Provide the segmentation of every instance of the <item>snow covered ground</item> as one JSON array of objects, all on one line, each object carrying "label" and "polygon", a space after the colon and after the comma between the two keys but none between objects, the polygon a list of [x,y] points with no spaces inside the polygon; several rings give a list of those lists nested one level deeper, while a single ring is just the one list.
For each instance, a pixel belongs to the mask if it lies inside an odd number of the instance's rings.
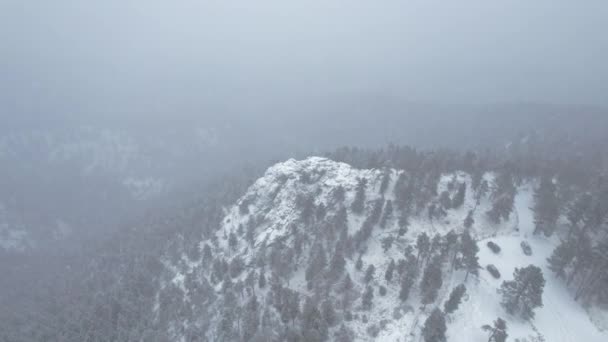
[{"label": "snow covered ground", "polygon": [[[515,209],[519,219],[519,232],[479,241],[480,253],[480,265],[485,268],[489,263],[495,265],[501,274],[501,279],[495,279],[484,269],[480,271],[479,281],[470,278],[466,285],[469,293],[468,301],[464,302],[448,324],[448,341],[455,342],[487,341],[487,334],[480,329],[483,324],[490,324],[498,317],[505,319],[508,325],[509,340],[561,342],[599,342],[608,341],[608,334],[601,332],[591,321],[588,314],[580,304],[575,301],[561,280],[555,278],[554,274],[548,269],[546,260],[552,253],[555,243],[543,237],[533,236],[533,217],[530,208],[532,204],[532,190],[521,188],[516,198]],[[501,298],[497,291],[504,280],[513,279],[513,272],[516,267],[524,267],[531,264],[541,267],[546,280],[543,298],[544,307],[535,310],[536,316],[532,321],[527,322],[506,313],[500,304]],[[530,256],[525,256],[520,246],[521,241],[527,241],[531,246],[534,253]],[[491,240],[498,244],[503,250],[498,254],[494,254],[485,244]]]}]

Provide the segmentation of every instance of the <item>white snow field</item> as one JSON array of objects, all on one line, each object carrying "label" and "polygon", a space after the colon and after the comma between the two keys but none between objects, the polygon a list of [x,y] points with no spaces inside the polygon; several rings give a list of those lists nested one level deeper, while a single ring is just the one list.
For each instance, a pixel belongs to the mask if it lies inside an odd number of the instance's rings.
[{"label": "white snow field", "polygon": [[[489,324],[498,317],[505,319],[508,325],[509,341],[536,341],[559,342],[608,342],[608,334],[601,332],[591,321],[587,313],[581,305],[574,301],[573,297],[566,288],[562,280],[556,279],[554,275],[547,267],[547,259],[551,254],[556,242],[532,235],[534,224],[531,209],[533,203],[532,190],[523,187],[516,198],[515,208],[519,223],[519,233],[482,240],[478,243],[480,250],[480,265],[484,268],[489,264],[494,264],[501,273],[501,279],[495,279],[484,269],[480,270],[479,281],[468,279],[467,288],[470,295],[448,324],[448,341],[455,342],[487,341],[488,335],[479,328],[483,325]],[[541,267],[546,281],[543,297],[543,307],[535,310],[535,318],[528,322],[507,314],[500,304],[501,297],[497,292],[502,282],[513,278],[513,272],[516,267],[524,267],[532,264]],[[525,240],[531,245],[533,252],[532,256],[525,256],[519,244]],[[498,244],[502,250],[499,254],[495,254],[485,245],[490,239]]]}]

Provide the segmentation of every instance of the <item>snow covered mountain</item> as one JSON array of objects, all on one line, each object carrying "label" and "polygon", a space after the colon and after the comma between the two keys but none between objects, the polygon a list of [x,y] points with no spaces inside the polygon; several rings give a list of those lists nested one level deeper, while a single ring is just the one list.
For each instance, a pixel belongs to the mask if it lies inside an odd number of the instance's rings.
[{"label": "snow covered mountain", "polygon": [[[396,169],[360,169],[324,158],[312,157],[301,161],[292,159],[269,168],[233,206],[226,208],[219,229],[202,240],[195,252],[165,258],[163,262],[168,271],[162,281],[155,308],[157,320],[166,322],[171,340],[192,341],[272,341],[276,340],[395,341],[422,341],[427,319],[436,308],[444,312],[448,341],[488,341],[489,333],[480,328],[500,317],[506,321],[509,341],[604,341],[608,339],[608,331],[601,329],[606,315],[601,309],[581,306],[566,287],[547,267],[547,261],[559,241],[559,236],[546,237],[533,234],[533,180],[523,181],[514,189],[512,210],[495,220],[490,213],[502,197],[496,195],[500,176],[492,173],[473,175],[458,171],[447,174],[418,174]],[[515,268],[539,266],[546,282],[542,296],[542,307],[536,308],[534,318],[526,319],[505,310],[499,289],[504,280],[513,280]],[[467,287],[461,303],[448,313],[444,306],[459,283]],[[480,266],[467,267],[465,235],[472,236],[480,252],[472,252]],[[487,247],[488,241],[496,244],[501,251],[493,251]],[[178,317],[167,316],[168,311],[176,310],[183,313]],[[492,264],[495,275],[485,269]]]}]

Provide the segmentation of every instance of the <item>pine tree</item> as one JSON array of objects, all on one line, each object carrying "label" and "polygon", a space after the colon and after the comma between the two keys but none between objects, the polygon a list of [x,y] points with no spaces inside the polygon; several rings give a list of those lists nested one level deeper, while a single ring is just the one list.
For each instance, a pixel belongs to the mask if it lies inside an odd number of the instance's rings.
[{"label": "pine tree", "polygon": [[362,297],[362,305],[365,310],[370,310],[372,306],[374,296],[373,289],[371,286],[367,286],[366,290]]},{"label": "pine tree", "polygon": [[448,301],[445,302],[444,307],[444,311],[446,314],[450,314],[456,311],[458,308],[461,302],[463,297],[466,292],[466,288],[464,284],[459,285],[453,289],[449,297]]},{"label": "pine tree", "polygon": [[322,273],[327,264],[327,257],[324,248],[322,244],[318,244],[310,250],[309,264],[305,272],[305,279],[310,282],[317,276]]},{"label": "pine tree", "polygon": [[467,186],[466,188],[466,183],[461,183],[459,186],[458,191],[454,197],[452,201],[452,207],[456,209],[460,208],[464,203],[466,192]]},{"label": "pine tree", "polygon": [[362,256],[360,254],[356,262],[355,266],[356,270],[361,271],[363,266]]},{"label": "pine tree", "polygon": [[255,227],[256,229],[254,222],[252,218],[250,218],[247,223],[245,238],[248,243],[253,246],[253,245],[255,241]]},{"label": "pine tree", "polygon": [[343,186],[342,185],[338,185],[335,189],[332,194],[333,200],[338,204],[342,204],[342,203],[345,199],[345,190]]},{"label": "pine tree", "polygon": [[399,228],[398,235],[401,237],[407,233],[409,225],[409,221],[408,214],[404,212],[402,212],[399,218],[398,222]]},{"label": "pine tree", "polygon": [[365,275],[364,279],[365,283],[369,283],[373,278],[375,273],[375,266],[372,264],[370,264],[367,269]]},{"label": "pine tree", "polygon": [[501,287],[500,291],[503,297],[502,304],[510,314],[519,313],[523,319],[530,319],[534,317],[533,309],[543,306],[542,297],[545,281],[542,271],[539,267],[530,264],[527,268],[516,268],[514,274],[514,279],[511,281],[504,281]]},{"label": "pine tree", "polygon": [[472,227],[473,226],[475,222],[474,217],[474,211],[470,209],[464,221],[464,227],[468,229]]},{"label": "pine tree", "polygon": [[346,262],[342,250],[338,248],[336,248],[336,250],[334,254],[330,263],[330,273],[332,277],[336,278],[340,276],[343,272],[345,268]]},{"label": "pine tree", "polygon": [[475,198],[476,200],[477,205],[479,205],[481,201],[481,199],[485,197],[489,191],[489,185],[487,181],[486,180],[482,180],[479,187],[476,190]]},{"label": "pine tree", "polygon": [[393,209],[392,200],[387,200],[386,203],[384,211],[382,218],[380,222],[380,226],[381,228],[385,228],[387,224],[387,223],[392,217],[393,213]]},{"label": "pine tree", "polygon": [[430,240],[428,236],[425,232],[423,232],[419,235],[418,236],[416,246],[418,251],[417,260],[419,262],[421,258],[426,258],[430,250]]},{"label": "pine tree", "polygon": [[402,276],[400,291],[399,296],[400,300],[404,302],[408,300],[410,293],[415,281],[415,278],[411,276],[404,276],[403,278]]},{"label": "pine tree", "polygon": [[[448,191],[443,191],[440,196],[439,201],[443,209],[448,209],[452,208],[452,201],[450,197],[450,195]],[[433,216],[435,215],[431,215],[429,216]]]},{"label": "pine tree", "polygon": [[551,236],[555,229],[557,220],[559,216],[559,204],[557,196],[557,190],[555,185],[549,176],[543,176],[541,179],[540,185],[534,194],[534,221],[535,225],[534,234],[544,233],[547,236]]},{"label": "pine tree", "polygon": [[506,323],[503,319],[499,318],[493,322],[493,326],[485,325],[481,328],[485,331],[489,332],[490,334],[488,342],[505,342],[508,336],[507,331],[506,333],[507,327]]},{"label": "pine tree", "polygon": [[233,232],[230,232],[229,237],[229,245],[230,249],[234,251],[237,248],[238,244],[238,239],[237,235]]},{"label": "pine tree", "polygon": [[213,254],[211,249],[211,245],[210,247],[206,242],[202,250],[202,260],[204,265],[208,265],[211,264],[211,260],[213,259]]},{"label": "pine tree", "polygon": [[367,188],[367,180],[364,178],[360,178],[359,177],[358,182],[356,189],[355,199],[351,205],[351,210],[355,213],[359,214],[363,212],[365,204],[365,192]]},{"label": "pine tree", "polygon": [[342,324],[339,329],[335,336],[335,342],[353,342],[354,340],[354,332],[343,324]]},{"label": "pine tree", "polygon": [[479,248],[476,243],[472,238],[468,231],[462,233],[460,246],[460,250],[462,257],[461,264],[463,268],[467,271],[465,278],[465,283],[468,278],[469,274],[478,275],[479,266],[480,267],[477,254],[479,252]]},{"label": "pine tree", "polygon": [[301,317],[301,329],[303,337],[305,341],[317,342],[326,341],[328,334],[328,327],[323,317],[321,312],[311,298],[307,298],[303,307]]},{"label": "pine tree", "polygon": [[284,293],[284,299],[283,308],[285,312],[285,317],[287,320],[292,322],[292,326],[294,324],[296,319],[300,314],[300,298],[298,292],[291,290],[287,289]]},{"label": "pine tree", "polygon": [[245,312],[243,324],[243,339],[246,341],[250,340],[256,333],[258,329],[260,318],[260,311],[259,304],[255,295],[253,295],[250,299],[245,308]]},{"label": "pine tree", "polygon": [[260,289],[261,289],[265,288],[266,284],[265,270],[263,269],[262,268],[260,275],[258,279],[258,285]]},{"label": "pine tree", "polygon": [[390,236],[388,236],[382,239],[382,246],[385,253],[389,251],[392,246],[394,241],[394,237]]},{"label": "pine tree", "polygon": [[380,196],[384,196],[385,193],[388,188],[388,187],[390,180],[391,172],[389,169],[385,169],[384,172],[381,182],[380,188],[379,191]]},{"label": "pine tree", "polygon": [[338,323],[337,320],[338,320],[337,315],[334,309],[334,305],[332,304],[331,300],[327,299],[321,303],[321,312],[324,319],[326,323],[329,327],[332,327]]},{"label": "pine tree", "polygon": [[391,282],[393,278],[393,274],[396,266],[394,259],[391,259],[391,261],[389,264],[385,273],[385,280],[389,283]]},{"label": "pine tree", "polygon": [[296,200],[296,204],[300,212],[300,217],[302,221],[306,224],[313,223],[314,216],[316,209],[314,199],[311,195],[303,195],[299,194]]},{"label": "pine tree", "polygon": [[432,312],[430,316],[425,320],[424,326],[422,330],[422,334],[425,342],[446,342],[446,336],[447,328],[445,320],[445,315],[440,310],[436,308]]},{"label": "pine tree", "polygon": [[512,175],[508,172],[501,172],[496,178],[494,184],[494,188],[492,196],[493,202],[493,206],[487,213],[488,217],[495,223],[499,223],[503,220],[508,220],[513,210],[514,204],[514,199],[516,192],[516,187],[515,187]]},{"label": "pine tree", "polygon": [[422,282],[420,286],[421,290],[421,302],[425,305],[433,303],[437,299],[438,291],[443,283],[442,276],[441,263],[440,259],[436,257],[428,264],[423,274]]},{"label": "pine tree", "polygon": [[498,224],[504,220],[504,221],[508,220],[513,210],[514,203],[514,199],[513,195],[509,194],[503,194],[494,199],[492,208],[487,212],[488,216],[493,223]]},{"label": "pine tree", "polygon": [[372,226],[373,226],[379,223],[382,215],[382,210],[384,206],[385,200],[381,198],[381,199],[376,200],[372,203],[374,204],[371,212],[368,218],[368,219]]},{"label": "pine tree", "polygon": [[550,258],[547,259],[549,265],[549,269],[555,273],[558,277],[562,278],[566,278],[566,269],[572,262],[575,257],[575,243],[570,240],[562,241],[554,250]]},{"label": "pine tree", "polygon": [[324,219],[327,213],[327,209],[324,203],[320,203],[316,208],[315,217],[317,221],[320,221]]}]

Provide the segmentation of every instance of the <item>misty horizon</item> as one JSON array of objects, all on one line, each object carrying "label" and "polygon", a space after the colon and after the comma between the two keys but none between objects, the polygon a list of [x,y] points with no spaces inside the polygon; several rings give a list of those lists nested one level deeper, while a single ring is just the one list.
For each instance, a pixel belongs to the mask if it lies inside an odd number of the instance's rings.
[{"label": "misty horizon", "polygon": [[[608,5],[601,1],[589,1],[582,6],[569,1],[510,1],[504,4],[473,0],[438,6],[434,1],[385,1],[376,3],[331,1],[308,1],[304,3],[267,0],[245,3],[218,1],[185,1],[171,4],[160,1],[106,1],[94,4],[75,1],[31,2],[8,0],[1,4],[0,100],[3,115],[37,118],[67,117],[160,118],[234,115],[243,116],[265,115],[277,106],[281,109],[287,103],[311,103],[319,107],[332,102],[349,102],[358,97],[382,97],[405,103],[439,105],[485,105],[528,103],[592,107],[606,109],[608,42],[606,38]],[[302,115],[286,109],[279,115]]]}]

